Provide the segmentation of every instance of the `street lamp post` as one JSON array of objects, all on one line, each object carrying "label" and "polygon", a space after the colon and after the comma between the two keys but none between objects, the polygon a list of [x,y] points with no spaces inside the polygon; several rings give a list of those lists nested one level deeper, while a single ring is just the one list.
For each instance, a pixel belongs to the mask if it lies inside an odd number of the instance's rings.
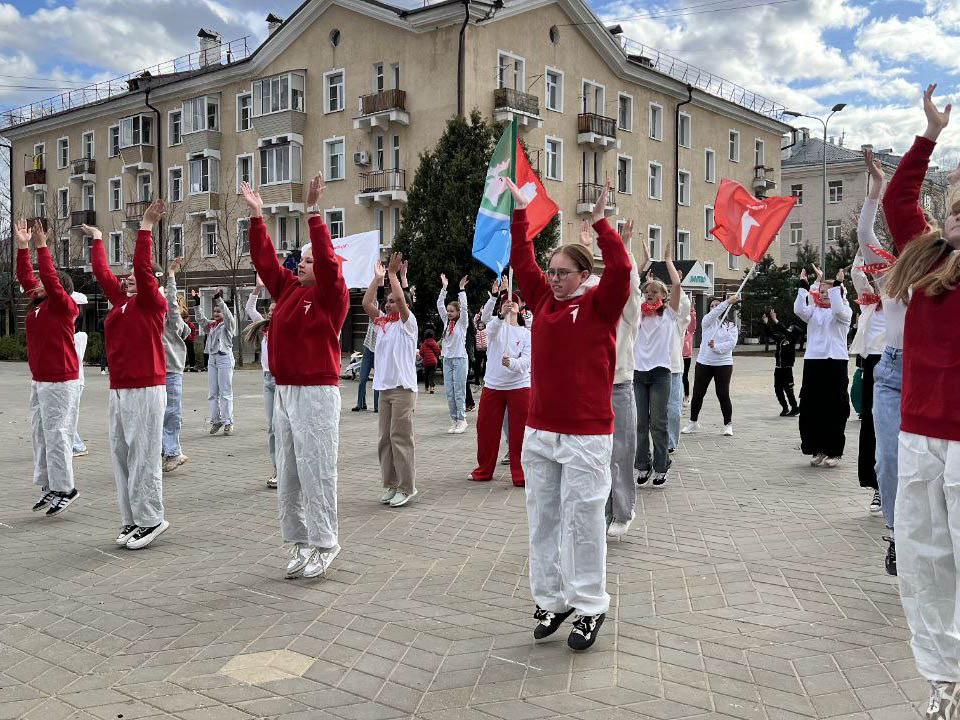
[{"label": "street lamp post", "polygon": [[818,117],[786,109],[782,114],[793,117],[803,117],[816,120],[823,125],[822,172],[822,207],[820,253],[820,263],[825,267],[827,224],[826,215],[827,193],[828,192],[826,163],[827,131],[829,121],[835,113],[840,112],[846,107],[846,103],[837,103],[832,108],[830,113],[825,120]]}]

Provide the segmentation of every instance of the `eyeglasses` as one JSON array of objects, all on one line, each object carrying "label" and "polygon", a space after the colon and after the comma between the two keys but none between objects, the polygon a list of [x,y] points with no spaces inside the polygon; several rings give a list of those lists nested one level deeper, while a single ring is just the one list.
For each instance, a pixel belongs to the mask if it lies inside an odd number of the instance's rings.
[{"label": "eyeglasses", "polygon": [[555,269],[550,267],[545,273],[550,280],[555,278],[561,281],[565,280],[570,274],[579,273],[580,271],[561,268]]}]

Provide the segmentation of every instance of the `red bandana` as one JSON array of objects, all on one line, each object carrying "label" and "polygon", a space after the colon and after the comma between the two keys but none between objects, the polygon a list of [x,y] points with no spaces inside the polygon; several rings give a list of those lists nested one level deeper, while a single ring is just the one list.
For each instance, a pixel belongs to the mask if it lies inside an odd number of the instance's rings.
[{"label": "red bandana", "polygon": [[453,336],[457,321],[456,320],[450,320],[447,327],[446,334]]},{"label": "red bandana", "polygon": [[856,302],[863,306],[876,305],[878,309],[882,309],[882,302],[880,296],[870,293],[861,293]]},{"label": "red bandana", "polygon": [[654,303],[643,302],[641,306],[641,309],[643,316],[648,316],[652,315],[658,311],[663,305],[663,301],[659,299]]},{"label": "red bandana", "polygon": [[823,308],[828,308],[831,306],[824,302],[821,298],[821,294],[818,292],[810,291],[809,293],[812,298],[817,306]]},{"label": "red bandana", "polygon": [[896,257],[881,247],[872,244],[868,244],[868,248],[874,253],[885,260],[886,262],[866,264],[862,267],[863,272],[875,274],[883,272],[890,269],[896,260]]},{"label": "red bandana", "polygon": [[374,321],[375,326],[379,327],[384,332],[386,332],[386,326],[390,323],[399,321],[400,317],[399,313],[396,312],[389,315],[384,315],[377,318]]}]

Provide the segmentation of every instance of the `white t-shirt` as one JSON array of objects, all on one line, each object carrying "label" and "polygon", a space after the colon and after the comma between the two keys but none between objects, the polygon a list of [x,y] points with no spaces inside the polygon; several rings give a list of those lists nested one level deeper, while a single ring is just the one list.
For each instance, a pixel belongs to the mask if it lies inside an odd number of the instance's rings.
[{"label": "white t-shirt", "polygon": [[662,313],[656,312],[651,315],[645,315],[641,314],[637,336],[634,347],[635,371],[647,371],[659,367],[671,369],[671,352],[674,336],[678,332],[677,323],[677,313],[666,303]]},{"label": "white t-shirt", "polygon": [[447,292],[444,288],[438,296],[437,304],[438,312],[444,324],[444,331],[441,337],[441,352],[443,358],[467,358],[466,345],[466,338],[469,322],[469,318],[466,292],[461,290],[458,294],[458,301],[460,305],[460,315],[450,333],[449,322],[447,318],[446,302]]},{"label": "white t-shirt", "polygon": [[[513,390],[531,387],[531,333],[526,327],[510,326],[498,318],[492,318],[487,324],[488,349],[484,385],[492,390]],[[510,368],[503,367],[502,360],[505,354],[510,357]]]},{"label": "white t-shirt", "polygon": [[400,387],[417,392],[416,360],[418,329],[418,323],[412,312],[405,323],[401,319],[377,327],[376,354],[373,385],[374,390],[379,391],[394,389]]}]

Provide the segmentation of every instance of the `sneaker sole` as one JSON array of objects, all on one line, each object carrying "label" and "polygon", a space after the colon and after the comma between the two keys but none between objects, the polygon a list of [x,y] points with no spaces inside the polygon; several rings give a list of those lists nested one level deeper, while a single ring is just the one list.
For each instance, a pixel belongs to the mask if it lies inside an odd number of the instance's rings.
[{"label": "sneaker sole", "polygon": [[395,504],[391,501],[389,504],[390,507],[401,507],[406,504],[414,497],[419,493],[415,492],[410,495],[400,503]]},{"label": "sneaker sole", "polygon": [[133,550],[143,549],[147,547],[169,528],[169,521],[163,521],[159,528],[155,530],[148,536],[136,542],[139,544],[133,544],[132,540],[126,544],[126,548]]},{"label": "sneaker sole", "polygon": [[79,493],[71,499],[68,499],[63,503],[54,512],[52,509],[47,512],[45,516],[48,517],[54,517],[62,513],[79,497]]},{"label": "sneaker sole", "polygon": [[73,457],[81,457],[89,455],[89,451],[85,450],[84,451],[76,452],[73,453]]},{"label": "sneaker sole", "polygon": [[134,536],[135,530],[127,535],[118,537],[115,542],[118,547],[122,547],[126,546],[127,542]]},{"label": "sneaker sole", "polygon": [[534,630],[534,640],[541,640],[546,638],[552,636],[573,613],[573,609],[559,615],[560,619],[555,628],[544,634],[538,636],[537,631],[544,626],[538,623],[537,627]]},{"label": "sneaker sole", "polygon": [[[598,637],[600,629],[605,621],[605,617],[598,622],[592,633],[592,637],[583,646],[575,647],[571,643],[571,639],[568,637],[568,647],[575,652],[585,651],[591,648],[596,641]],[[577,635],[572,637],[580,638],[583,636]]]},{"label": "sneaker sole", "polygon": [[49,508],[51,504],[50,502],[46,502],[41,505],[36,506],[32,507],[32,512],[39,512],[45,510]]},{"label": "sneaker sole", "polygon": [[323,568],[318,572],[309,576],[305,571],[302,576],[305,578],[313,578],[317,577],[326,576],[326,574],[329,570],[333,563],[339,555],[342,549],[338,547],[336,551],[330,559],[330,561],[325,568]]}]

